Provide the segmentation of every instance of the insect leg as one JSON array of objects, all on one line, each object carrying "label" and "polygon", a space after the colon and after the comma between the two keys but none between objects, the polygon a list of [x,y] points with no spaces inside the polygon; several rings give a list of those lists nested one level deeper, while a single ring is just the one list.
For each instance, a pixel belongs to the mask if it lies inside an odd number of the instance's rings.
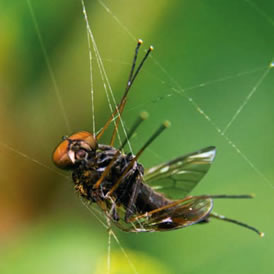
[{"label": "insect leg", "polygon": [[136,180],[133,184],[132,189],[132,193],[126,210],[125,217],[125,222],[129,223],[128,222],[129,218],[136,212],[134,210],[136,201],[139,193],[140,185],[142,179],[141,179],[139,175]]},{"label": "insect leg", "polygon": [[119,221],[119,219],[120,219],[118,214],[117,209],[115,202],[116,201],[112,201],[112,205],[110,211],[111,218],[115,221]]},{"label": "insect leg", "polygon": [[168,121],[167,121],[163,123],[159,128],[149,139],[143,146],[136,155],[129,163],[125,170],[124,170],[122,174],[114,185],[109,191],[106,195],[107,196],[109,196],[115,191],[122,181],[124,177],[127,173],[133,166],[143,152],[147,147],[149,145],[150,145],[155,138],[160,135],[160,133],[170,125]]},{"label": "insect leg", "polygon": [[129,222],[134,222],[139,219],[146,218],[147,218],[153,215],[153,214],[160,213],[160,212],[177,206],[184,203],[185,202],[189,202],[187,201],[194,199],[192,198],[196,198],[192,196],[189,196],[183,199],[177,200],[159,208],[155,209],[140,215],[134,217],[130,219],[129,218]]},{"label": "insect leg", "polygon": [[264,233],[259,231],[259,230],[254,227],[251,226],[236,220],[228,218],[222,215],[216,214],[218,213],[211,212],[209,216],[210,217],[225,221],[236,224],[240,226],[244,227],[257,233],[261,237],[265,236],[264,235]]},{"label": "insect leg", "polygon": [[120,150],[124,149],[123,148],[129,140],[136,130],[140,125],[142,122],[148,118],[148,113],[146,112],[141,112],[134,124],[128,133],[127,136],[121,145],[119,149]]},{"label": "insect leg", "polygon": [[139,40],[137,46],[135,56],[134,58],[132,67],[125,91],[125,92],[120,104],[121,104],[121,109],[119,104],[119,108],[118,117],[115,122],[115,128],[114,128],[110,143],[110,147],[114,145],[114,143],[118,129],[118,127],[121,117],[123,111],[126,103],[127,97],[128,91],[129,93],[130,88],[133,84],[133,83],[136,78],[149,54],[153,49],[153,48],[154,47],[150,46],[142,60],[138,67],[133,75],[132,74],[134,69],[137,56],[138,52],[139,45],[141,40]]},{"label": "insect leg", "polygon": [[96,189],[98,188],[103,181],[106,176],[108,175],[111,168],[114,163],[117,159],[120,153],[120,152],[118,149],[117,151],[113,157],[111,161],[107,166],[103,172],[100,177],[94,185],[93,188]]},{"label": "insect leg", "polygon": [[147,58],[149,54],[152,50],[154,48],[150,47],[148,50],[145,56],[138,67],[135,73],[133,74],[136,63],[137,58],[139,49],[142,43],[143,43],[142,40],[138,40],[137,46],[136,47],[132,65],[131,69],[125,90],[122,98],[119,104],[109,118],[100,132],[99,132],[96,137],[98,141],[102,136],[105,131],[108,127],[113,119],[114,119],[116,114],[118,113],[119,115],[115,124],[113,135],[111,139],[111,144],[113,144],[115,139],[115,135],[116,135],[120,118],[126,103],[127,96],[132,85],[144,62]]},{"label": "insect leg", "polygon": [[180,205],[180,207],[182,207],[181,204],[185,206],[183,207],[189,206],[188,203],[185,202],[190,201],[201,201],[210,200],[218,198],[253,198],[253,196],[251,195],[202,195],[198,196],[188,196],[183,199],[180,199],[172,202],[164,206],[153,210],[144,214],[134,217],[135,218],[130,220],[130,221],[134,221],[140,218],[144,218],[145,217],[150,216],[161,211]]}]

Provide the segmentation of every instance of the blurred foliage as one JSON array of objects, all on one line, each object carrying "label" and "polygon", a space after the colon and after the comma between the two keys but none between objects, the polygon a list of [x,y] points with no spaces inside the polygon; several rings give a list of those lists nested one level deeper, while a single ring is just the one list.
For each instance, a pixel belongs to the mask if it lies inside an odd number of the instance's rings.
[{"label": "blurred foliage", "polygon": [[[146,274],[166,274],[170,273],[162,263],[152,257],[150,257],[139,252],[134,252],[129,250],[125,250],[127,256],[125,256],[121,250],[112,251],[111,255],[110,268],[110,274],[134,273],[135,272]],[[100,259],[95,272],[96,274],[107,273],[108,269],[108,265],[106,263],[108,259],[106,255]]]},{"label": "blurred foliage", "polygon": [[[94,0],[86,2],[91,27],[117,101],[123,92],[137,38],[143,38],[145,49],[152,43],[156,49],[140,74],[132,89],[124,115],[125,122],[129,127],[141,110],[149,110],[150,117],[132,140],[135,153],[163,120],[170,119],[173,126],[155,141],[142,157],[141,162],[147,167],[209,145],[216,145],[218,149],[217,158],[209,173],[193,193],[232,194],[256,193],[256,200],[230,200],[216,201],[215,208],[217,212],[253,225],[265,232],[266,236],[262,239],[251,232],[237,226],[213,220],[209,225],[195,226],[169,233],[131,234],[115,231],[131,261],[139,273],[254,273],[269,274],[273,268],[273,230],[274,146],[273,69],[269,66],[273,59],[274,2],[266,0],[220,1],[215,0],[179,1]],[[107,273],[108,232],[102,226],[83,206],[73,191],[71,180],[63,177],[70,174],[59,172],[52,164],[51,153],[62,136],[78,130],[91,130],[92,123],[88,45],[84,18],[80,1],[0,1],[0,78],[0,180],[0,273]],[[94,61],[95,114],[97,130],[102,126],[110,114],[99,71]],[[111,248],[111,273],[135,273],[113,238]],[[229,123],[238,109],[239,114],[222,136],[221,132]],[[102,141],[107,143],[111,133],[110,129]],[[58,91],[64,107],[63,111],[56,93]],[[109,7],[107,12],[100,3]],[[66,125],[65,119],[69,121],[70,130]]]}]

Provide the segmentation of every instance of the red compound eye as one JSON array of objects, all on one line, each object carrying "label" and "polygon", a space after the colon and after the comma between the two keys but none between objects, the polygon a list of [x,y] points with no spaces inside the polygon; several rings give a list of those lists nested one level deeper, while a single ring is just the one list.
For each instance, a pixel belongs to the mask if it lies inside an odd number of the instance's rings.
[{"label": "red compound eye", "polygon": [[73,143],[77,144],[81,147],[79,148],[83,148],[87,150],[95,150],[97,146],[97,143],[95,137],[90,133],[85,131],[81,131],[74,134],[70,136],[61,142],[56,148],[53,153],[53,161],[57,167],[64,169],[69,169],[73,167],[74,163],[72,160],[72,156],[75,152],[71,149]]}]

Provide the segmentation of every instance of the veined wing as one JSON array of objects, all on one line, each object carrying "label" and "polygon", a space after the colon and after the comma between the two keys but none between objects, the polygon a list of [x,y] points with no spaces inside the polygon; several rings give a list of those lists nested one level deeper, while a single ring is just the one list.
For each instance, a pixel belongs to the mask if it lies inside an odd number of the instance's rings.
[{"label": "veined wing", "polygon": [[200,150],[177,158],[166,163],[164,163],[146,170],[144,176],[144,181],[149,185],[156,191],[164,194],[167,198],[174,199],[181,199],[187,195],[198,183],[208,171],[215,157],[216,152],[216,148],[212,146],[205,148]]},{"label": "veined wing", "polygon": [[130,223],[132,226],[128,231],[136,232],[140,232],[167,231],[181,228],[189,226],[197,223],[204,220],[210,213],[212,209],[213,205],[212,199],[205,198],[201,196],[190,197],[180,200],[175,201],[175,202],[170,204],[171,207],[165,206],[161,209],[161,208],[153,210],[142,215],[136,216],[132,218],[132,222]]}]

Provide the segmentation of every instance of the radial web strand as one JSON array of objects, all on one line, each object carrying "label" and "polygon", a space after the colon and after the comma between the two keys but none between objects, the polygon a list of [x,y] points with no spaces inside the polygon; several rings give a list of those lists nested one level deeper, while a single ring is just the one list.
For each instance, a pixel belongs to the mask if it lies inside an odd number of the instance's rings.
[{"label": "radial web strand", "polygon": [[[254,164],[236,145],[225,133],[223,133],[221,129],[213,120],[200,106],[186,91],[179,83],[176,79],[169,74],[167,70],[163,67],[157,59],[151,56],[150,57],[154,62],[167,77],[173,85],[172,90],[176,93],[186,97],[188,101],[194,107],[196,111],[204,117],[215,129],[225,140],[248,164],[255,172],[258,175],[272,188],[274,187],[270,181]],[[122,22],[107,6],[107,5],[100,0],[96,0],[104,9],[114,20],[129,36],[131,38],[136,41],[137,39],[132,33]],[[199,87],[207,85],[206,83],[200,83]],[[213,80],[208,83],[215,82]],[[268,71],[267,68],[266,75]]]},{"label": "radial web strand", "polygon": [[71,133],[71,126],[65,109],[62,97],[60,91],[59,87],[58,87],[54,71],[53,71],[49,57],[43,40],[35,14],[30,0],[26,0],[28,5],[28,6],[35,29],[40,45],[47,68],[53,85],[56,97],[65,123],[68,133]]},{"label": "radial web strand", "polygon": [[[253,69],[253,70],[241,72],[234,75],[222,77],[218,79],[215,79],[184,88],[171,75],[154,57],[150,57],[151,59],[166,76],[171,84],[171,93],[166,97],[177,95],[185,97],[191,105],[224,139],[242,158],[269,186],[274,187],[268,178],[260,170],[238,147],[226,134],[230,128],[249,102],[251,98],[261,85],[266,78],[273,67],[273,63],[270,65]],[[188,92],[196,89],[210,85],[217,82],[223,82],[230,79],[235,79],[244,75],[253,73],[264,70],[262,75],[252,88],[224,128],[222,130],[214,121],[189,94]],[[93,134],[96,130],[96,124],[94,104],[93,68],[94,58],[97,64],[103,84],[111,114],[118,106],[104,67],[102,58],[97,47],[88,19],[84,0],[81,0],[85,22],[86,22],[88,51],[89,55],[90,83],[91,108],[92,114],[92,122]],[[49,75],[54,88],[55,94],[67,131],[71,133],[71,125],[67,114],[65,108],[62,96],[46,49],[32,5],[30,0],[26,0],[40,45]],[[118,245],[128,262],[133,272],[138,273],[135,266],[130,259],[126,251],[121,244],[118,238],[111,228],[109,218],[106,223],[98,216],[104,216],[101,211],[95,209],[84,203],[84,204],[95,217],[102,226],[108,231],[107,256],[107,272],[111,273],[111,253],[112,237]],[[44,168],[68,180],[68,177],[45,164],[5,143],[0,142],[0,146],[39,166]],[[121,21],[103,1],[96,0],[133,41],[137,40],[126,25]],[[252,9],[269,23],[274,28],[274,20],[262,10],[251,0],[244,0]],[[123,134],[127,137],[126,126],[121,118],[121,123]],[[118,131],[118,138],[121,145],[122,144],[120,135]],[[157,157],[161,158],[161,156],[150,149]],[[118,115],[113,120],[114,122],[121,114],[118,111]],[[128,142],[130,150],[133,153],[130,142]]]},{"label": "radial web strand", "polygon": [[263,81],[267,76],[269,73],[271,69],[271,65],[269,65],[269,66],[265,71],[263,74],[255,84],[242,103],[236,111],[234,115],[233,115],[231,119],[224,128],[222,132],[223,135],[228,129],[229,129],[232,124],[236,119],[238,116],[242,111],[251,98]]},{"label": "radial web strand", "polygon": [[[120,113],[118,109],[118,105],[115,98],[107,75],[103,64],[101,56],[97,47],[97,45],[89,23],[85,5],[84,0],[81,0],[82,7],[85,21],[86,21],[86,25],[89,36],[91,40],[97,63],[103,84],[105,92],[107,97],[108,103],[110,110],[111,113],[113,113],[113,109],[110,100],[108,92],[109,91],[114,104],[116,109],[117,109],[118,117],[120,118],[121,124],[124,134],[127,139],[127,133],[124,122],[120,115]],[[131,152],[132,154],[133,152],[132,147],[128,139],[128,145]],[[122,144],[121,138],[118,130],[118,135],[119,143]]]}]

